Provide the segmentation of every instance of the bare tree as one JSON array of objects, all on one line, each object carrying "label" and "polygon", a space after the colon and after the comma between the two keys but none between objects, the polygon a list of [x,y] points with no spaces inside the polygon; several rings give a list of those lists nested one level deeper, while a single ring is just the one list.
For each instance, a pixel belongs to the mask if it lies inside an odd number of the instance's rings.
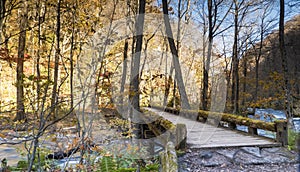
[{"label": "bare tree", "polygon": [[[201,12],[199,12],[200,18],[202,19],[203,31],[203,48],[202,46],[203,52],[203,76],[201,94],[201,109],[206,110],[209,103],[208,102],[209,79],[209,76],[210,66],[213,50],[213,44],[214,38],[218,35],[222,33],[231,27],[231,24],[229,24],[223,28],[221,27],[224,21],[228,15],[230,11],[232,4],[233,3],[228,3],[228,1],[220,0],[206,0],[208,1],[203,1],[202,4],[198,4],[201,8]],[[203,3],[207,3],[206,5]],[[207,11],[206,13],[206,9],[207,7]]]},{"label": "bare tree", "polygon": [[259,10],[261,12],[259,16],[259,40],[257,53],[255,56],[255,91],[253,97],[254,97],[254,101],[256,104],[258,95],[259,79],[259,65],[262,54],[263,46],[264,39],[267,32],[274,28],[274,25],[272,25],[275,19],[269,16],[274,14],[272,14],[273,1],[265,1],[260,3],[261,6]]},{"label": "bare tree", "polygon": [[[246,42],[249,36],[247,34],[244,39],[240,39],[240,34],[241,28],[246,27],[245,24],[248,21],[245,21],[247,15],[256,10],[256,8],[251,8],[257,5],[256,1],[254,0],[243,0],[241,1],[237,0],[233,0],[234,8],[233,6],[234,26],[234,39],[232,53],[232,84],[231,97],[231,101],[233,113],[237,113],[239,110],[239,57],[245,52],[241,50],[246,43]],[[240,43],[242,46],[238,47]]]}]

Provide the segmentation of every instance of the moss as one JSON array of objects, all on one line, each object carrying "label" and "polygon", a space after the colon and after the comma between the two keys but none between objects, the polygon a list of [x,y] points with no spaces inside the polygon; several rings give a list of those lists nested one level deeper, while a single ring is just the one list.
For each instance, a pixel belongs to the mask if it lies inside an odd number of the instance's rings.
[{"label": "moss", "polygon": [[288,132],[288,148],[291,150],[296,150],[297,148],[300,149],[299,147],[300,145],[300,132],[299,132],[289,129]]},{"label": "moss", "polygon": [[149,111],[142,109],[144,110],[142,110],[145,115],[145,117],[146,119],[150,117],[155,118],[157,118],[155,122],[147,124],[150,130],[157,136],[161,134],[161,132],[158,128],[158,126],[162,126],[163,128],[167,130],[171,129],[175,129],[175,125],[171,122],[166,119],[163,119],[165,118],[159,116],[158,118],[158,115],[156,113]]},{"label": "moss", "polygon": [[22,160],[20,161],[18,161],[17,166],[17,168],[25,169],[28,165],[28,163],[26,161]]},{"label": "moss", "polygon": [[10,171],[25,171],[27,169],[28,165],[27,161],[23,160],[22,160],[18,161],[18,162],[16,167],[12,166],[13,167],[9,166],[8,169]]},{"label": "moss", "polygon": [[186,151],[180,150],[176,150],[176,153],[178,157],[180,157],[186,154]]},{"label": "moss", "polygon": [[[215,112],[205,111],[201,110],[197,111],[193,110],[182,110],[184,111],[180,111],[180,113],[185,114],[198,114],[198,115],[197,119],[199,120],[202,118],[207,119],[208,117],[214,119],[218,120],[221,116],[221,120],[226,122],[233,123],[239,125],[243,125],[248,126],[254,128],[262,129],[275,132],[276,130],[276,124],[273,122],[266,122],[245,117],[232,114]],[[169,112],[174,112],[178,114],[180,110],[176,109],[167,107],[165,110]],[[153,108],[163,109],[165,108],[161,107],[156,107],[156,106]]]}]

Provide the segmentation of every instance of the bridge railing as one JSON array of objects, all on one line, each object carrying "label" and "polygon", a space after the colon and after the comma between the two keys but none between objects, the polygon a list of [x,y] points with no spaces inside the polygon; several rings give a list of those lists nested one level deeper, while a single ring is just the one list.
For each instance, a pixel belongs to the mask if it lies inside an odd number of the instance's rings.
[{"label": "bridge railing", "polygon": [[224,127],[227,127],[235,130],[237,125],[243,125],[248,127],[248,133],[252,135],[258,135],[258,129],[274,132],[276,133],[275,141],[279,142],[280,143],[284,146],[288,145],[287,128],[287,121],[285,120],[277,120],[273,122],[265,122],[260,120],[256,120],[251,118],[235,115],[234,114],[214,112],[199,110],[198,111],[192,110],[180,110],[175,108],[158,106],[150,106],[153,108],[158,109],[175,114],[179,114],[182,116],[201,122],[207,122],[212,124],[215,123]]}]

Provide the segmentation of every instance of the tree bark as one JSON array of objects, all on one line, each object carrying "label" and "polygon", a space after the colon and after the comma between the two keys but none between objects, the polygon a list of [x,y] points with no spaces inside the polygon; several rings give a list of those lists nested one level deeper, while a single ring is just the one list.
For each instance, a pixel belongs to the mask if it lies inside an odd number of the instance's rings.
[{"label": "tree bark", "polygon": [[234,0],[235,7],[234,14],[234,36],[233,53],[233,57],[232,64],[233,62],[232,73],[232,97],[233,113],[237,113],[239,108],[239,79],[238,68],[239,64],[238,53],[238,33],[239,35],[238,24],[239,8],[238,6],[239,4],[237,0]]},{"label": "tree bark", "polygon": [[[201,92],[201,101],[199,110],[204,110],[204,108],[208,105],[204,104],[206,103],[206,97],[207,93],[205,93],[205,89],[207,92],[207,89],[203,87],[205,87],[205,79],[204,81],[205,76],[203,75],[205,75],[206,67],[206,41],[207,25],[206,20],[207,19],[203,18],[203,32],[202,39],[203,37],[202,47],[203,51],[202,52],[202,64],[203,76]],[[205,10],[203,9],[202,9],[203,11]]]},{"label": "tree bark", "polygon": [[6,0],[0,0],[0,41],[2,44],[2,31],[3,21],[5,17],[6,10],[5,6],[6,2]]},{"label": "tree bark", "polygon": [[242,106],[244,106],[246,101],[246,97],[245,95],[247,88],[246,90],[247,86],[247,58],[244,58],[243,61],[243,75],[244,79],[243,84],[243,92],[244,96],[243,94]]},{"label": "tree bark", "polygon": [[168,14],[168,4],[167,0],[163,0],[163,5],[164,21],[166,29],[166,32],[168,39],[169,44],[173,59],[173,63],[175,70],[175,76],[179,90],[180,95],[181,99],[181,103],[182,109],[190,109],[190,105],[187,96],[183,80],[182,75],[181,69],[178,57],[178,52],[176,48],[170,23],[170,20]]},{"label": "tree bark", "polygon": [[14,120],[17,121],[24,120],[25,118],[24,96],[24,90],[23,86],[24,82],[23,78],[24,72],[23,74],[24,57],[26,42],[26,32],[28,21],[28,14],[27,2],[24,2],[23,5],[23,12],[21,13],[20,26],[20,32],[18,46],[18,50],[17,69],[17,77],[16,75],[17,83],[17,114]]},{"label": "tree bark", "polygon": [[56,119],[57,115],[55,109],[56,109],[55,107],[57,103],[58,93],[57,86],[58,88],[58,75],[59,65],[60,47],[60,15],[61,11],[60,10],[61,0],[58,0],[57,7],[57,14],[56,31],[56,46],[55,59],[54,74],[53,83],[53,87],[51,101],[51,110],[53,113],[53,118]]},{"label": "tree bark", "polygon": [[[177,28],[177,34],[176,47],[178,51],[178,58],[180,57],[181,53],[180,49],[181,47],[181,40],[180,42],[181,36],[181,25],[182,19],[185,13],[185,20],[188,21],[188,13],[190,5],[190,0],[187,1],[187,6],[186,10],[182,12],[182,0],[179,0],[178,3],[178,7],[177,5],[178,10],[178,14],[177,15],[178,19]],[[163,106],[165,106],[169,103],[167,102],[171,86],[172,80],[172,74],[174,70],[174,67],[172,63],[170,69],[170,73],[169,77],[166,76],[165,82],[166,84],[165,89],[165,93],[164,97]],[[174,92],[173,106],[175,107],[175,94]],[[174,89],[176,89],[176,78],[174,78],[174,85],[175,85]],[[167,50],[166,51],[167,53]],[[176,90],[175,91],[176,93]]]},{"label": "tree bark", "polygon": [[123,55],[123,63],[122,76],[121,81],[120,94],[121,94],[120,98],[119,103],[122,108],[123,111],[123,96],[125,88],[126,75],[127,71],[127,65],[128,49],[128,39],[125,40]]},{"label": "tree bark", "polygon": [[73,57],[74,45],[75,29],[75,22],[76,16],[77,2],[74,6],[74,10],[72,14],[72,26],[71,41],[70,58],[70,110],[73,109],[74,105],[74,101],[73,88],[73,80],[74,70]]},{"label": "tree bark", "polygon": [[[165,89],[164,98],[163,105],[165,108],[168,104],[168,99],[170,92],[172,80],[173,82],[174,81],[174,92],[176,89],[175,83],[176,83],[175,79],[173,80],[172,75],[173,75],[174,67],[172,63],[171,64],[169,71],[169,75],[166,75],[165,76]],[[165,65],[166,70],[165,73],[167,74],[167,64],[168,54],[166,53],[166,67]],[[166,51],[167,53],[168,51],[168,47],[166,47]],[[174,99],[175,98],[175,94],[173,94]]]},{"label": "tree bark", "polygon": [[38,11],[38,47],[36,57],[37,55],[36,64],[36,70],[37,78],[36,82],[37,90],[36,88],[37,100],[37,111],[39,112],[41,89],[40,82],[40,78],[41,74],[40,69],[40,55],[41,51],[40,53],[41,45],[41,5],[40,1],[39,1],[36,7]]},{"label": "tree bark", "polygon": [[208,10],[208,33],[209,31],[208,40],[208,46],[207,57],[206,61],[204,65],[203,76],[203,82],[202,99],[202,108],[203,110],[207,110],[208,102],[208,96],[207,98],[208,90],[209,74],[211,57],[213,41],[213,26],[212,19],[213,21],[212,8],[212,0],[208,0],[207,2]]},{"label": "tree bark", "polygon": [[285,1],[284,0],[280,0],[280,11],[279,30],[279,42],[280,54],[282,62],[282,66],[284,78],[284,83],[285,99],[285,103],[286,117],[288,121],[288,127],[293,129],[294,128],[292,112],[291,111],[291,105],[292,101],[291,99],[291,95],[290,90],[291,92],[291,86],[289,80],[289,72],[288,68],[286,51],[284,39],[284,25],[285,9],[284,5]]},{"label": "tree bark", "polygon": [[144,17],[145,13],[145,0],[140,0],[139,3],[139,11],[136,24],[136,39],[134,59],[133,60],[131,72],[130,92],[130,101],[132,105],[132,106],[135,110],[140,111],[139,94],[139,77],[140,59],[142,50],[143,38]]},{"label": "tree bark", "polygon": [[[129,113],[135,113],[140,111],[140,104],[139,99],[140,101],[139,95],[140,97],[139,82],[139,78],[140,59],[142,50],[143,38],[144,21],[145,9],[145,4],[146,4],[145,0],[139,0],[139,10],[136,23],[136,34],[135,38],[136,38],[135,46],[134,55],[131,68],[130,83],[130,89],[129,100],[131,104],[132,108]],[[143,137],[142,132],[142,124],[136,124],[136,127],[137,131],[135,134],[137,138],[141,138]]]}]

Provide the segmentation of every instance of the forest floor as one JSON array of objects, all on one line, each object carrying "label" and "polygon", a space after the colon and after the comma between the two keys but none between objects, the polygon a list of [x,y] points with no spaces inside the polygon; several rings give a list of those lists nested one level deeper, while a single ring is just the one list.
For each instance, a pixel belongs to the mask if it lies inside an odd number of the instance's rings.
[{"label": "forest floor", "polygon": [[264,148],[254,147],[241,147],[239,148],[225,148],[203,149],[188,149],[186,154],[178,158],[180,168],[179,172],[200,172],[204,171],[215,172],[249,172],[253,171],[260,172],[270,171],[289,172],[296,172],[300,171],[299,167],[299,153],[294,151],[290,151],[283,147]]},{"label": "forest floor", "polygon": [[[26,135],[31,134],[31,130],[24,130],[18,131],[16,126],[11,124],[13,124],[10,118],[6,117],[2,117],[0,120],[0,161],[4,158],[6,158],[9,166],[17,166],[18,161],[22,160],[26,160],[27,151],[25,145],[29,148],[31,140],[26,143],[21,141]],[[76,125],[76,121],[70,117],[70,118],[63,120],[56,124],[52,126],[46,131],[40,139],[40,148],[42,148],[47,156],[49,154],[55,152],[66,152],[71,149],[78,144],[79,137]],[[84,118],[88,119],[93,118],[93,123],[89,124],[86,124],[87,127],[91,127],[91,132],[87,138],[94,143],[103,144],[121,136],[120,132],[118,132],[116,128],[112,128],[110,123],[108,121],[109,118],[115,118],[115,110],[106,109],[102,109],[103,113],[100,115],[88,115]],[[38,126],[38,123],[32,120],[31,126]],[[18,143],[16,144],[6,144],[7,142],[12,143]]]}]

